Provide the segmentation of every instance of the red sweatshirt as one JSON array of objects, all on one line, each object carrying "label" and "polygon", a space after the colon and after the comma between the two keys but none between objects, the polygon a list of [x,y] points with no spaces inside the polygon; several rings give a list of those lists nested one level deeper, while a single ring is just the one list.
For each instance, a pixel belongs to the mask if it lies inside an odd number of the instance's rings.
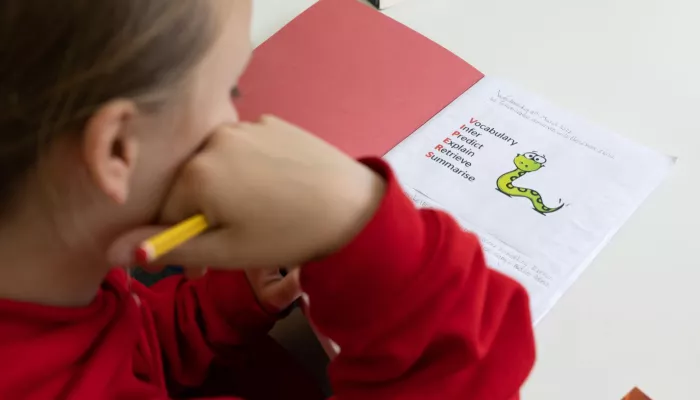
[{"label": "red sweatshirt", "polygon": [[[449,216],[433,210],[416,210],[383,163],[369,160],[368,164],[388,179],[387,193],[372,221],[352,243],[332,257],[302,267],[302,285],[310,300],[309,314],[318,330],[340,345],[341,353],[331,364],[329,372],[336,400],[436,399],[513,400],[534,362],[534,345],[526,293],[517,283],[487,268],[476,237],[463,231]],[[276,319],[260,309],[243,272],[211,272],[201,280],[187,281],[179,277],[169,277],[149,289],[135,282],[130,294],[123,271],[110,272],[92,304],[83,308],[62,308],[0,300],[0,399],[164,399],[170,397],[221,396],[225,399],[316,399],[322,396],[283,351],[266,334]]]}]

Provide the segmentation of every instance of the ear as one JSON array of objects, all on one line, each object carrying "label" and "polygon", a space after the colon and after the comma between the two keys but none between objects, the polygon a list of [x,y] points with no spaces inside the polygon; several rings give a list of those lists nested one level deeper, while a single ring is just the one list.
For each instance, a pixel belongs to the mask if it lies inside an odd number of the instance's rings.
[{"label": "ear", "polygon": [[114,100],[102,106],[88,121],[85,127],[82,140],[83,156],[91,176],[98,187],[108,196],[118,204],[124,204],[128,198],[130,183],[135,168],[138,152],[138,141],[129,128],[137,113],[135,104],[127,100]]}]

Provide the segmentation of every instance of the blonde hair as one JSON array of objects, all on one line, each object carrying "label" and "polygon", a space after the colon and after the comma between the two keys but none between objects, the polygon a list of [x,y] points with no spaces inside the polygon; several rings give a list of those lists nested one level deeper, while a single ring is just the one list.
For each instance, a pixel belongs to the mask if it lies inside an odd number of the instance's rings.
[{"label": "blonde hair", "polygon": [[114,98],[132,98],[145,113],[155,110],[163,103],[166,94],[180,83],[189,70],[203,57],[214,38],[212,15],[206,0],[81,0],[59,1],[29,0],[1,0],[0,5],[0,41],[3,47],[0,58],[0,208],[6,208],[22,179],[38,161],[47,147],[60,135],[79,134],[89,118],[101,105]]}]

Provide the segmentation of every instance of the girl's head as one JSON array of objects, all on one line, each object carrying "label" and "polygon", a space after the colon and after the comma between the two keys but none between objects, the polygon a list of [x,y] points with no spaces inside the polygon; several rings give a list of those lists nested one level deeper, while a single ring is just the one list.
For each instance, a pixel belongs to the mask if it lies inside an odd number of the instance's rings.
[{"label": "girl's head", "polygon": [[0,209],[5,227],[12,226],[13,219],[25,226],[30,219],[59,230],[54,233],[75,246],[88,235],[93,242],[105,244],[121,231],[154,218],[178,168],[201,144],[215,125],[238,120],[231,102],[231,93],[248,60],[250,49],[249,34],[250,0],[73,0],[69,1],[3,0],[0,4],[0,80]]}]

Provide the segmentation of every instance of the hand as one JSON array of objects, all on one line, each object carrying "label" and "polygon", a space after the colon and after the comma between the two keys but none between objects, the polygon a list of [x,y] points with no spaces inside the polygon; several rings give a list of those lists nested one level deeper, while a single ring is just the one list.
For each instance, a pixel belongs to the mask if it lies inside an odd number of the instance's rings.
[{"label": "hand", "polygon": [[281,276],[279,268],[261,268],[257,269],[247,269],[245,272],[252,289],[262,307],[267,313],[276,314],[286,309],[300,297],[302,293],[299,277],[299,268],[291,269],[286,276]]},{"label": "hand", "polygon": [[[300,271],[298,267],[286,269],[287,273],[284,276],[279,268],[274,267],[272,268],[252,268],[244,271],[252,290],[263,310],[271,314],[276,314],[288,308],[301,296],[302,292],[299,275]],[[207,267],[186,267],[183,272],[187,279],[194,280],[198,279],[204,276],[207,271]]]},{"label": "hand", "polygon": [[[369,169],[318,138],[275,117],[265,117],[258,123],[244,123],[233,126],[222,126],[215,131],[203,148],[182,170],[162,210],[162,219],[167,223],[175,223],[197,213],[203,213],[213,228],[158,260],[159,264],[208,265],[243,268],[256,266],[297,265],[331,254],[352,240],[372,217],[383,195],[385,183],[382,178]],[[162,228],[147,227],[125,235],[112,246],[109,257],[113,265],[127,265],[132,262],[133,250],[140,241]]]}]

